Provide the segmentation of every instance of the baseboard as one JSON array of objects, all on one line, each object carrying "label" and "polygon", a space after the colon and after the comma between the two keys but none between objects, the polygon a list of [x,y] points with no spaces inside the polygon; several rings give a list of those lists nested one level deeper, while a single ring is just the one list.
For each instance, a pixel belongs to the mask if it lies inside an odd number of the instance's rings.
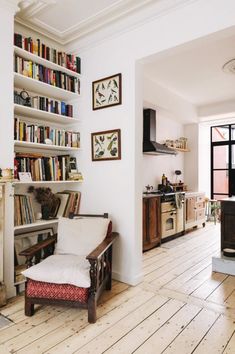
[{"label": "baseboard", "polygon": [[143,281],[143,275],[142,273],[137,275],[133,278],[129,276],[121,274],[118,272],[113,271],[112,274],[112,278],[121,282],[128,284],[132,286],[136,286],[137,285]]}]

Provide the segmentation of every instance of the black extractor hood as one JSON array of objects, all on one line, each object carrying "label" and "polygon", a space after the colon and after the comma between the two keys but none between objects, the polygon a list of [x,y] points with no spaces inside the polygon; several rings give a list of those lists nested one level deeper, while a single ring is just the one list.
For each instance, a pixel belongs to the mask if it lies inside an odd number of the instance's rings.
[{"label": "black extractor hood", "polygon": [[156,142],[156,111],[152,109],[144,109],[143,113],[144,117],[143,124],[143,153],[145,154],[158,155],[165,154],[176,155],[176,151],[167,147],[166,145],[162,144]]}]

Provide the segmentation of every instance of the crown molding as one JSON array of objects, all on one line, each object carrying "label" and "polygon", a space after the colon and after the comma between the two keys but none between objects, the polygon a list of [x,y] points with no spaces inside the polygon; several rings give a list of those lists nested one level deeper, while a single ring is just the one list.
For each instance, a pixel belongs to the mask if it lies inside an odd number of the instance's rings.
[{"label": "crown molding", "polygon": [[[197,0],[121,0],[90,17],[69,28],[64,31],[60,31],[38,19],[37,18],[37,12],[46,11],[49,6],[56,4],[56,0],[25,0],[22,2],[27,5],[19,12],[15,18],[15,21],[22,25],[27,27],[32,30],[38,32],[61,45],[70,46],[72,42],[81,40],[82,41],[88,37],[95,36],[99,32],[110,27],[115,28],[115,33],[117,34],[116,30],[118,21],[122,23],[122,27],[117,32],[124,32],[128,26],[129,29],[135,27],[137,22],[142,24],[152,18],[160,16],[180,6],[185,6]],[[125,22],[128,16],[128,23]],[[136,19],[131,19],[136,16]]]}]

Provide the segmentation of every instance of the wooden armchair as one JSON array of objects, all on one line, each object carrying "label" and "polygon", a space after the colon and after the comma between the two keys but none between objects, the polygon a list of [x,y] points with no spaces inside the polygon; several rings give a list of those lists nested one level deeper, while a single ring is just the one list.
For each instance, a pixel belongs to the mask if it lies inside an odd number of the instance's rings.
[{"label": "wooden armchair", "polygon": [[[58,235],[54,235],[43,241],[21,252],[20,255],[26,257],[26,263],[29,268],[24,272],[26,277],[25,300],[25,316],[32,316],[34,313],[34,304],[47,304],[70,305],[88,309],[88,319],[89,323],[96,323],[96,310],[97,302],[104,289],[111,290],[112,276],[112,245],[119,233],[112,232],[112,222],[107,220],[106,236],[100,244],[83,259],[90,267],[88,275],[90,277],[90,287],[82,287],[66,282],[56,283],[48,281],[43,281],[36,279],[26,272],[45,266],[42,263],[49,261],[48,255],[58,260],[58,255],[53,255],[57,241],[61,237],[59,236],[60,226],[58,228]],[[108,218],[108,214],[102,215],[76,215],[76,221],[82,219],[93,218],[93,224],[95,221],[94,217],[99,217]],[[60,257],[70,259],[76,259],[76,255],[65,254]],[[62,262],[61,272],[65,271]],[[50,264],[45,267],[49,272]],[[70,218],[74,218],[75,215],[70,215]],[[45,259],[40,262],[41,258]],[[69,219],[66,221],[68,224]],[[58,272],[60,273],[60,267]]]}]

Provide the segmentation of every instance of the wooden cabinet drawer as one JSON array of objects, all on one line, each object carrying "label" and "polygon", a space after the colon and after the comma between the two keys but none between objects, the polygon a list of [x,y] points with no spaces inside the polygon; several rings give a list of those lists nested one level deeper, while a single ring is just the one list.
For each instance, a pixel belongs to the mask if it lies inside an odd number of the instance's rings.
[{"label": "wooden cabinet drawer", "polygon": [[196,209],[199,209],[197,210],[202,209],[204,208],[204,202],[198,202],[200,203],[196,203]]},{"label": "wooden cabinet drawer", "polygon": [[197,198],[197,203],[200,203],[205,201],[205,199],[204,195],[199,195],[201,196],[197,196],[197,197],[196,200]]},{"label": "wooden cabinet drawer", "polygon": [[205,210],[203,209],[196,211],[196,220],[199,220],[204,218],[205,216]]}]

